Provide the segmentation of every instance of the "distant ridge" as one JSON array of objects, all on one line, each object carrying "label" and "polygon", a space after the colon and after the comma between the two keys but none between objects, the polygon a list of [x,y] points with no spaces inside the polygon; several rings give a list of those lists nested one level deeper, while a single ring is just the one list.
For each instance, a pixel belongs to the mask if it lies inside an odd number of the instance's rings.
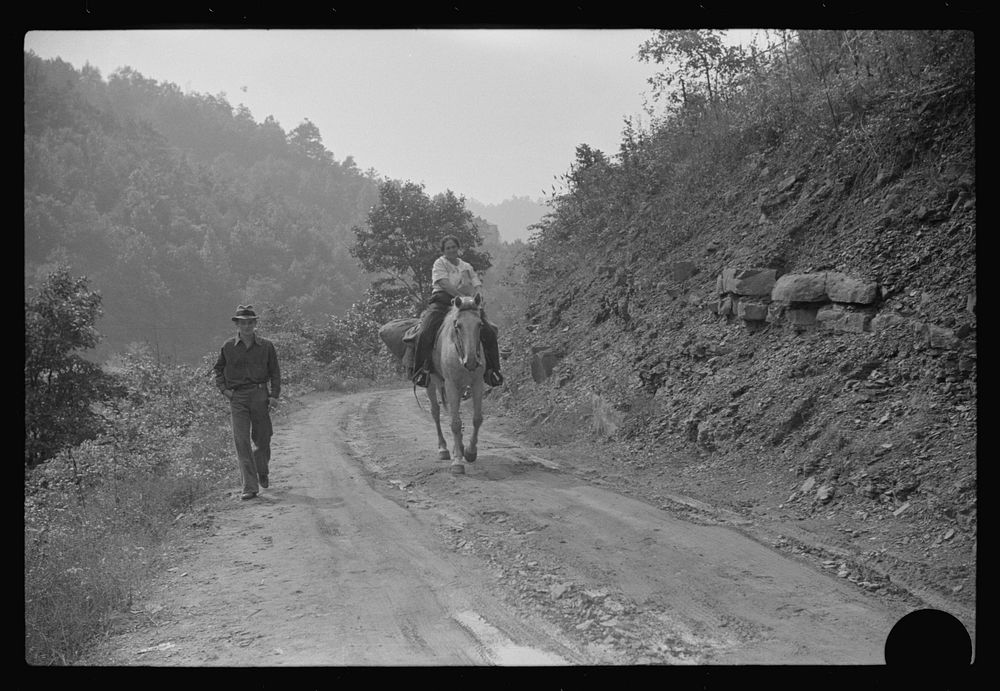
[{"label": "distant ridge", "polygon": [[528,197],[514,196],[497,204],[485,204],[474,199],[466,198],[466,206],[471,212],[498,226],[501,240],[505,242],[527,241],[533,232],[528,228],[539,221],[549,211],[549,207],[543,202],[539,200],[533,200]]}]

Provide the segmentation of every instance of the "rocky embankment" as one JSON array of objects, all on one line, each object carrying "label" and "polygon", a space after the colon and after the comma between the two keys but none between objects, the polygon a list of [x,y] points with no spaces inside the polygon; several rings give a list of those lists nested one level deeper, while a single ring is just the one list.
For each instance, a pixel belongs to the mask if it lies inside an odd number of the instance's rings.
[{"label": "rocky embankment", "polygon": [[880,588],[896,577],[912,587],[967,606],[974,604],[977,520],[977,359],[974,105],[965,96],[940,94],[919,105],[918,138],[904,141],[887,131],[868,156],[851,156],[846,143],[791,146],[747,154],[723,172],[706,169],[698,182],[669,204],[653,198],[622,229],[609,229],[607,245],[567,249],[563,262],[573,267],[534,291],[525,319],[503,335],[509,386],[493,397],[500,409],[520,418],[539,441],[606,444],[610,471],[648,496],[675,491],[739,511],[762,524],[806,530],[852,558],[826,560],[845,577]]}]

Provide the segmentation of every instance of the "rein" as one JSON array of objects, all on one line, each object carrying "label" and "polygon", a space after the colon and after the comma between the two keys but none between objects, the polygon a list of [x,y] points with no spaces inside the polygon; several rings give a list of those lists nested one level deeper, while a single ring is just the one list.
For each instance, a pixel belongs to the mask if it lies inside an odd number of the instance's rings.
[{"label": "rein", "polygon": [[[463,360],[467,359],[467,357],[464,346],[460,338],[456,338],[456,334],[458,322],[458,317],[461,312],[470,311],[475,311],[477,319],[477,324],[481,319],[481,312],[478,307],[468,307],[464,308],[459,308],[454,317],[454,323],[451,329],[450,337],[461,359]],[[477,343],[477,348],[479,347]]]}]

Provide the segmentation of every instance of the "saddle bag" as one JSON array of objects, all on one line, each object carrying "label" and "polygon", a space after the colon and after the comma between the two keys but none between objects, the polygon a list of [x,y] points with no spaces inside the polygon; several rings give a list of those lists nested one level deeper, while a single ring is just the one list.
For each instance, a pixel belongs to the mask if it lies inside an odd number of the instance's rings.
[{"label": "saddle bag", "polygon": [[382,326],[379,331],[379,336],[393,355],[400,360],[406,371],[411,371],[413,362],[415,343],[419,332],[420,320],[415,318],[407,318],[394,320]]}]

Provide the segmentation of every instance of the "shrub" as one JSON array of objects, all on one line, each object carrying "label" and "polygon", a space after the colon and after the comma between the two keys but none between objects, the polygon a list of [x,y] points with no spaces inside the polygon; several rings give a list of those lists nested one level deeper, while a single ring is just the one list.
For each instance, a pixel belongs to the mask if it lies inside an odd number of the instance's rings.
[{"label": "shrub", "polygon": [[126,396],[99,409],[110,431],[63,451],[26,473],[24,510],[25,576],[25,659],[31,664],[67,664],[77,658],[93,637],[105,629],[116,612],[128,608],[135,593],[153,565],[156,548],[175,518],[232,477],[228,414],[203,369],[164,365],[141,350],[122,357],[121,371],[128,390]]}]

